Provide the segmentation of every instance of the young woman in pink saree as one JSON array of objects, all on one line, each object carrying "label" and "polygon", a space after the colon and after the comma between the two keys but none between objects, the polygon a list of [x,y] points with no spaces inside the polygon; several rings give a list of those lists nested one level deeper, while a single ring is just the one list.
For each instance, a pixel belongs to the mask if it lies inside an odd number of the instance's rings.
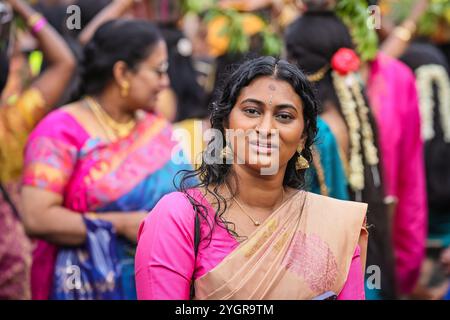
[{"label": "young woman in pink saree", "polygon": [[[243,63],[231,76],[217,102],[212,105],[211,126],[217,130],[204,155],[204,161],[198,170],[186,173],[178,190],[162,198],[141,225],[135,262],[137,295],[142,299],[313,299],[328,293],[339,299],[364,299],[364,276],[367,242],[367,231],[365,227],[366,204],[337,200],[303,191],[305,172],[312,159],[311,147],[315,139],[317,108],[311,87],[300,70],[295,66],[271,57],[263,57]],[[238,130],[250,133],[240,143],[228,138],[228,133]],[[201,181],[194,189],[183,182],[196,176]],[[269,174],[263,170],[274,163],[279,163]],[[214,162],[208,155],[220,155]]]}]

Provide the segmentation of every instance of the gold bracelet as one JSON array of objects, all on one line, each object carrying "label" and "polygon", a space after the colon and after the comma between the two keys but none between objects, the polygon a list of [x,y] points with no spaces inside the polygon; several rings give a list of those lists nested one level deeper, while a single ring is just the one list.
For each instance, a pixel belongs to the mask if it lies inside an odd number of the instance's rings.
[{"label": "gold bracelet", "polygon": [[417,27],[416,23],[410,20],[406,20],[406,21],[402,23],[402,26],[408,29],[412,34],[415,33]]},{"label": "gold bracelet", "polygon": [[93,220],[98,219],[98,214],[94,212],[89,212],[85,214],[87,218],[91,219]]},{"label": "gold bracelet", "polygon": [[407,28],[403,26],[398,26],[394,28],[393,34],[401,40],[405,42],[411,41],[410,40],[412,36],[412,32]]}]

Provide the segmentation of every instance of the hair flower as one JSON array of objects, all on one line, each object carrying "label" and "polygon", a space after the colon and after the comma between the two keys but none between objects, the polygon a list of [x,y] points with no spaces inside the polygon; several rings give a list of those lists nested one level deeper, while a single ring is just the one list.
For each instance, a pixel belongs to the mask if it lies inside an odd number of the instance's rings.
[{"label": "hair flower", "polygon": [[334,54],[331,61],[331,65],[334,71],[343,76],[344,76],[352,72],[356,72],[360,66],[360,60],[358,56],[353,49],[345,48],[341,48]]}]

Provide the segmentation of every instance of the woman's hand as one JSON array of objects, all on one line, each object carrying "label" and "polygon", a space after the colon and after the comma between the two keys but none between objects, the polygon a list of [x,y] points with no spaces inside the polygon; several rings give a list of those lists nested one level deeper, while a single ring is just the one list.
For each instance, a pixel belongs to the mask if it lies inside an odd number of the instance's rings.
[{"label": "woman's hand", "polygon": [[[75,69],[76,65],[76,61],[74,56],[65,41],[50,25],[46,20],[40,21],[42,27],[38,32],[34,32],[34,36],[37,40],[40,48],[48,64],[47,68],[33,82],[31,86],[39,91],[44,99],[45,103],[45,109],[53,108],[58,102],[65,91]],[[35,11],[32,7],[22,0],[6,0],[12,7],[15,13],[19,15],[29,24],[30,20],[40,16],[39,12]],[[27,26],[31,29],[34,26]],[[33,119],[36,121],[40,119]]]},{"label": "woman's hand", "polygon": [[141,0],[114,0],[107,6],[100,11],[89,23],[83,30],[79,36],[78,40],[79,40],[81,44],[86,45],[93,36],[98,27],[107,21],[119,18],[123,16],[132,9],[142,5],[143,1]]},{"label": "woman's hand", "polygon": [[115,230],[118,235],[126,238],[134,243],[137,243],[137,237],[139,228],[141,223],[145,218],[147,216],[147,212],[143,211],[139,211],[137,212],[131,212],[125,213],[123,212],[119,213],[115,213],[95,214],[95,218],[96,218],[108,221],[112,223]]}]

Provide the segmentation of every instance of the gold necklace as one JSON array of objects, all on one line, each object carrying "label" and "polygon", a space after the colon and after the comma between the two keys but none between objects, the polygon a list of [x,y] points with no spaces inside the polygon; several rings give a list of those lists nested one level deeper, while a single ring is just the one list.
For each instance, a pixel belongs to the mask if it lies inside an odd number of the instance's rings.
[{"label": "gold necklace", "polygon": [[[251,215],[249,215],[243,207],[243,205],[235,198],[237,197],[233,197],[233,199],[240,208],[243,213],[253,222],[254,226],[258,227],[259,226],[261,225],[261,222],[252,218]],[[283,187],[282,190],[282,198],[281,205],[284,201],[284,194],[285,192]],[[231,192],[227,184],[226,186],[231,196]]]},{"label": "gold necklace", "polygon": [[89,96],[86,99],[90,108],[99,121],[100,122],[110,128],[114,133],[117,137],[122,138],[130,134],[131,130],[135,127],[136,123],[136,119],[132,119],[128,122],[123,124],[116,121],[107,114],[107,113],[96,100]]}]

